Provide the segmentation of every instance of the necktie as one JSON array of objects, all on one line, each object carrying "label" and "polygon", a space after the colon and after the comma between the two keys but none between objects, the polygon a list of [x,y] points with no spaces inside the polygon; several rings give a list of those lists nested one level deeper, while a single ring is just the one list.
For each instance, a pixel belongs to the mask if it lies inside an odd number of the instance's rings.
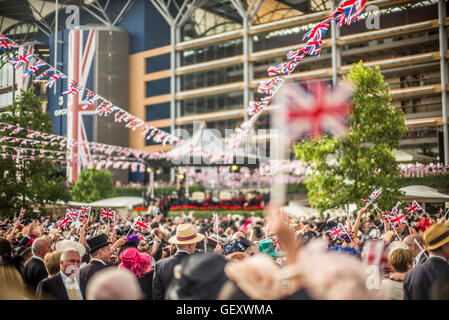
[{"label": "necktie", "polygon": [[72,279],[71,282],[71,287],[69,291],[69,299],[72,300],[78,300],[78,299],[75,288],[74,283],[74,279]]}]

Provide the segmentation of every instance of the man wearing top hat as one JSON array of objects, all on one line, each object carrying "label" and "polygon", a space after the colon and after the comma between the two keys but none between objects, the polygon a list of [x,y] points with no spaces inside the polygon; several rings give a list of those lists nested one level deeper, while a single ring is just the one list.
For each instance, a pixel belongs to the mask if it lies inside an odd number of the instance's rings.
[{"label": "man wearing top hat", "polygon": [[89,264],[80,269],[80,275],[85,278],[89,280],[95,273],[108,267],[111,257],[111,250],[107,235],[103,233],[86,241],[88,245],[91,260]]},{"label": "man wearing top hat", "polygon": [[180,224],[176,230],[176,235],[169,239],[169,243],[176,245],[177,251],[175,255],[168,257],[157,262],[155,266],[153,278],[153,298],[156,300],[163,300],[167,289],[171,281],[174,277],[173,271],[176,265],[180,264],[183,259],[194,253],[197,243],[203,241],[204,235],[197,233],[196,232],[192,224]]},{"label": "man wearing top hat", "polygon": [[449,257],[449,228],[443,224],[438,223],[430,226],[423,234],[423,239],[426,247],[429,252],[429,257],[425,262],[412,269],[406,274],[403,285],[404,289],[404,300],[427,300],[431,298],[430,291],[440,284],[449,282],[449,267],[448,263]]}]

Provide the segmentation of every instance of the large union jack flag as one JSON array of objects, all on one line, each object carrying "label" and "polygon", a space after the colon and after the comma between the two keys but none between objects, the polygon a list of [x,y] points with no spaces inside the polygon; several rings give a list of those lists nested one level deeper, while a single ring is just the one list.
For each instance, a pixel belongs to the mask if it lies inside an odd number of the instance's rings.
[{"label": "large union jack flag", "polygon": [[291,139],[296,139],[308,135],[317,136],[327,132],[334,134],[340,134],[346,131],[347,127],[347,116],[350,109],[349,100],[352,91],[347,85],[343,85],[331,90],[326,87],[324,83],[320,82],[315,82],[305,83],[304,86],[297,82],[284,85],[277,95],[280,107],[285,109],[285,120],[286,124],[285,128],[278,128],[281,130],[286,130]]},{"label": "large union jack flag", "polygon": [[[83,92],[79,91],[68,96],[67,129],[67,135],[69,139],[74,139],[77,143],[72,144],[70,150],[71,159],[80,161],[72,161],[68,171],[68,177],[71,182],[76,181],[82,166],[87,167],[92,161],[91,155],[88,144],[89,140],[87,133],[89,129],[86,122],[90,121],[94,114],[92,96],[83,97]],[[92,29],[88,30],[70,30],[68,37],[68,59],[69,63],[68,70],[68,77],[77,83],[82,87],[85,87],[88,80],[93,71],[93,64],[96,47],[97,32]],[[71,84],[67,84],[69,91]],[[86,91],[87,94],[92,91]]]}]

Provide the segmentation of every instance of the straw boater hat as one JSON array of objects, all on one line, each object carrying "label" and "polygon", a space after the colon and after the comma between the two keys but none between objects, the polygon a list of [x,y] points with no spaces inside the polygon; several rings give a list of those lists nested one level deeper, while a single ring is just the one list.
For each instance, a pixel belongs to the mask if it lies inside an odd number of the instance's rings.
[{"label": "straw boater hat", "polygon": [[202,241],[204,239],[204,235],[197,233],[196,232],[192,224],[181,224],[177,227],[176,231],[176,235],[170,238],[169,241],[170,244],[190,244]]},{"label": "straw boater hat", "polygon": [[435,250],[447,243],[449,242],[449,228],[445,225],[441,223],[437,223],[437,224],[432,225],[425,231],[423,235],[423,239],[428,250]]}]

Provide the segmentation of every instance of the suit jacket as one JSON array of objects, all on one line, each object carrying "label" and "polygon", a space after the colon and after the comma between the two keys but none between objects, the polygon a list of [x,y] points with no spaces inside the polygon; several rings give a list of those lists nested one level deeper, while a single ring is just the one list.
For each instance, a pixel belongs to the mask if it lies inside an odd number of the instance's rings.
[{"label": "suit jacket", "polygon": [[448,263],[439,258],[433,258],[429,257],[423,264],[419,265],[407,272],[404,282],[404,300],[427,300],[431,298],[429,294],[432,286],[441,281],[449,281],[449,267]]},{"label": "suit jacket", "polygon": [[97,272],[104,269],[108,268],[110,266],[102,264],[101,262],[93,260],[92,262],[80,269],[80,276],[85,278],[88,280],[90,280],[93,275]]},{"label": "suit jacket", "polygon": [[167,258],[163,259],[159,261],[155,264],[154,272],[153,285],[153,296],[154,300],[164,300],[166,291],[171,281],[174,277],[173,270],[176,265],[180,264],[183,259],[189,256],[189,254],[185,252],[176,252],[176,254]]},{"label": "suit jacket", "polygon": [[43,261],[36,258],[32,257],[24,265],[22,275],[24,282],[27,286],[29,290],[33,293],[36,291],[37,286],[40,281],[48,277],[48,274]]},{"label": "suit jacket", "polygon": [[[38,285],[36,292],[36,298],[41,299],[52,298],[56,300],[69,300],[66,288],[63,282],[62,277],[60,273],[59,273],[52,277],[42,280]],[[86,298],[86,288],[88,280],[85,278],[80,276],[80,288],[84,301]]]}]

